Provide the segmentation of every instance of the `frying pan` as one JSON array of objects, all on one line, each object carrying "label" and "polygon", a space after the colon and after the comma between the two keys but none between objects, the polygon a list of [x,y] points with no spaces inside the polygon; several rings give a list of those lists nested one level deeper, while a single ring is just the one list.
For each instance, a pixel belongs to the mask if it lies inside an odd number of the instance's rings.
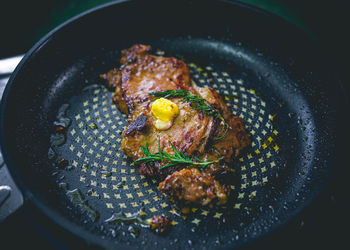
[{"label": "frying pan", "polygon": [[[81,14],[55,29],[38,42],[25,56],[10,78],[1,103],[1,148],[7,165],[26,202],[32,204],[55,223],[94,246],[109,248],[191,248],[206,249],[239,247],[260,238],[291,220],[319,194],[343,154],[341,140],[345,134],[345,103],[340,83],[313,40],[286,22],[261,10],[233,1],[117,1]],[[157,181],[137,174],[136,166],[119,150],[122,130],[127,124],[125,117],[111,101],[113,93],[101,85],[99,75],[118,65],[121,50],[136,43],[150,44],[154,50],[159,49],[167,56],[174,56],[182,59],[190,66],[192,79],[200,86],[211,86],[218,90],[237,116],[242,117],[252,138],[252,146],[237,158],[233,166],[236,170],[237,179],[231,186],[233,196],[225,207],[211,209],[192,206],[190,215],[179,214],[178,208],[157,190]],[[134,223],[116,223],[115,216],[131,217],[141,209],[147,218],[159,214],[168,215],[174,226],[167,235],[160,236]],[[57,124],[64,127],[63,131],[57,131]]]}]

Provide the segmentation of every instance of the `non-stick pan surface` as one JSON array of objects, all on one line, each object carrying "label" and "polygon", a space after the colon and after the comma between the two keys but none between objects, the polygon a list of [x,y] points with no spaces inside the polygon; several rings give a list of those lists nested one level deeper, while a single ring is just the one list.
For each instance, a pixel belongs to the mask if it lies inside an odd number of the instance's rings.
[{"label": "non-stick pan surface", "polygon": [[[107,247],[160,248],[193,248],[205,249],[237,247],[260,237],[289,221],[318,194],[326,182],[334,162],[338,130],[336,126],[342,114],[338,83],[322,60],[312,41],[291,26],[276,18],[237,4],[213,1],[209,3],[180,1],[175,3],[148,1],[136,1],[111,4],[74,19],[49,34],[30,51],[13,74],[3,97],[1,119],[1,144],[7,164],[28,201],[33,203],[55,222],[91,243]],[[174,56],[182,59],[190,66],[192,79],[200,86],[210,86],[218,90],[238,117],[243,118],[252,137],[252,146],[235,161],[237,179],[231,187],[234,195],[224,208],[209,208],[193,207],[190,215],[182,215],[174,205],[157,190],[157,181],[137,174],[136,166],[120,151],[121,132],[127,124],[125,117],[111,101],[113,93],[100,84],[99,75],[118,65],[121,50],[137,43],[143,43],[164,51],[166,56]],[[141,210],[148,218],[162,213],[171,219],[174,226],[168,235],[160,236],[139,225],[112,223],[105,221],[121,211],[128,218]],[[56,132],[58,120],[68,126],[63,132]]]}]

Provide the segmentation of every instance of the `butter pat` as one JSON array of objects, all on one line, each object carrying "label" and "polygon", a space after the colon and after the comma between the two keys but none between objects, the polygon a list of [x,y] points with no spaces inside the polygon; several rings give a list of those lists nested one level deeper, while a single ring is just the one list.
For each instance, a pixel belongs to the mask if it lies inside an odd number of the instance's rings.
[{"label": "butter pat", "polygon": [[173,119],[179,114],[179,110],[177,104],[167,99],[163,98],[160,98],[153,102],[151,110],[151,114],[157,119],[154,124],[155,127],[160,130],[165,130],[171,127]]}]

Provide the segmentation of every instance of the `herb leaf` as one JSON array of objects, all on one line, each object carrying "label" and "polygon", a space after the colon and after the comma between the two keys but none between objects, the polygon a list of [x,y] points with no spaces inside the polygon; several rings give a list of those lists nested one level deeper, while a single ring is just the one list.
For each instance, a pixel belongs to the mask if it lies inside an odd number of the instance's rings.
[{"label": "herb leaf", "polygon": [[160,149],[160,137],[158,140],[158,152],[154,154],[150,153],[148,149],[148,146],[144,147],[141,146],[141,149],[145,155],[145,157],[135,160],[134,163],[146,163],[154,161],[160,161],[164,160],[168,162],[170,162],[160,168],[163,169],[171,166],[180,165],[189,165],[200,168],[204,168],[209,165],[212,164],[217,163],[223,158],[220,158],[216,160],[207,160],[203,161],[193,155],[193,159],[185,155],[182,151],[178,151],[172,143],[170,143],[175,154],[171,155],[170,155]]},{"label": "herb leaf", "polygon": [[181,97],[180,101],[185,102],[190,102],[192,107],[197,110],[202,111],[203,113],[214,117],[215,120],[219,119],[223,122],[225,131],[224,132],[221,136],[214,138],[215,140],[219,140],[223,138],[226,134],[229,128],[229,126],[226,122],[223,117],[217,109],[208,104],[206,100],[199,96],[193,95],[188,91],[182,89],[178,90],[164,90],[166,91],[153,92],[149,93],[150,96],[154,96],[158,98]]}]

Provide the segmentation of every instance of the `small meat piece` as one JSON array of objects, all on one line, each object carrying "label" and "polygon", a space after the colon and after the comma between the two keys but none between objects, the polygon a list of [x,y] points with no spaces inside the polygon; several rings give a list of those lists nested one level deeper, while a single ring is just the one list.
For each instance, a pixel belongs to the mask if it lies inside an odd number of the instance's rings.
[{"label": "small meat piece", "polygon": [[169,196],[170,200],[183,205],[184,204],[192,203],[201,205],[205,206],[215,200],[216,205],[221,205],[226,203],[230,192],[229,188],[223,186],[216,180],[210,174],[202,172],[196,168],[191,168],[189,169],[184,169],[175,172],[167,177],[164,181],[159,184],[159,190]]},{"label": "small meat piece", "polygon": [[171,227],[171,222],[169,218],[165,216],[160,215],[156,215],[151,219],[150,223],[151,229],[155,231],[156,233],[163,234],[169,231]]}]

